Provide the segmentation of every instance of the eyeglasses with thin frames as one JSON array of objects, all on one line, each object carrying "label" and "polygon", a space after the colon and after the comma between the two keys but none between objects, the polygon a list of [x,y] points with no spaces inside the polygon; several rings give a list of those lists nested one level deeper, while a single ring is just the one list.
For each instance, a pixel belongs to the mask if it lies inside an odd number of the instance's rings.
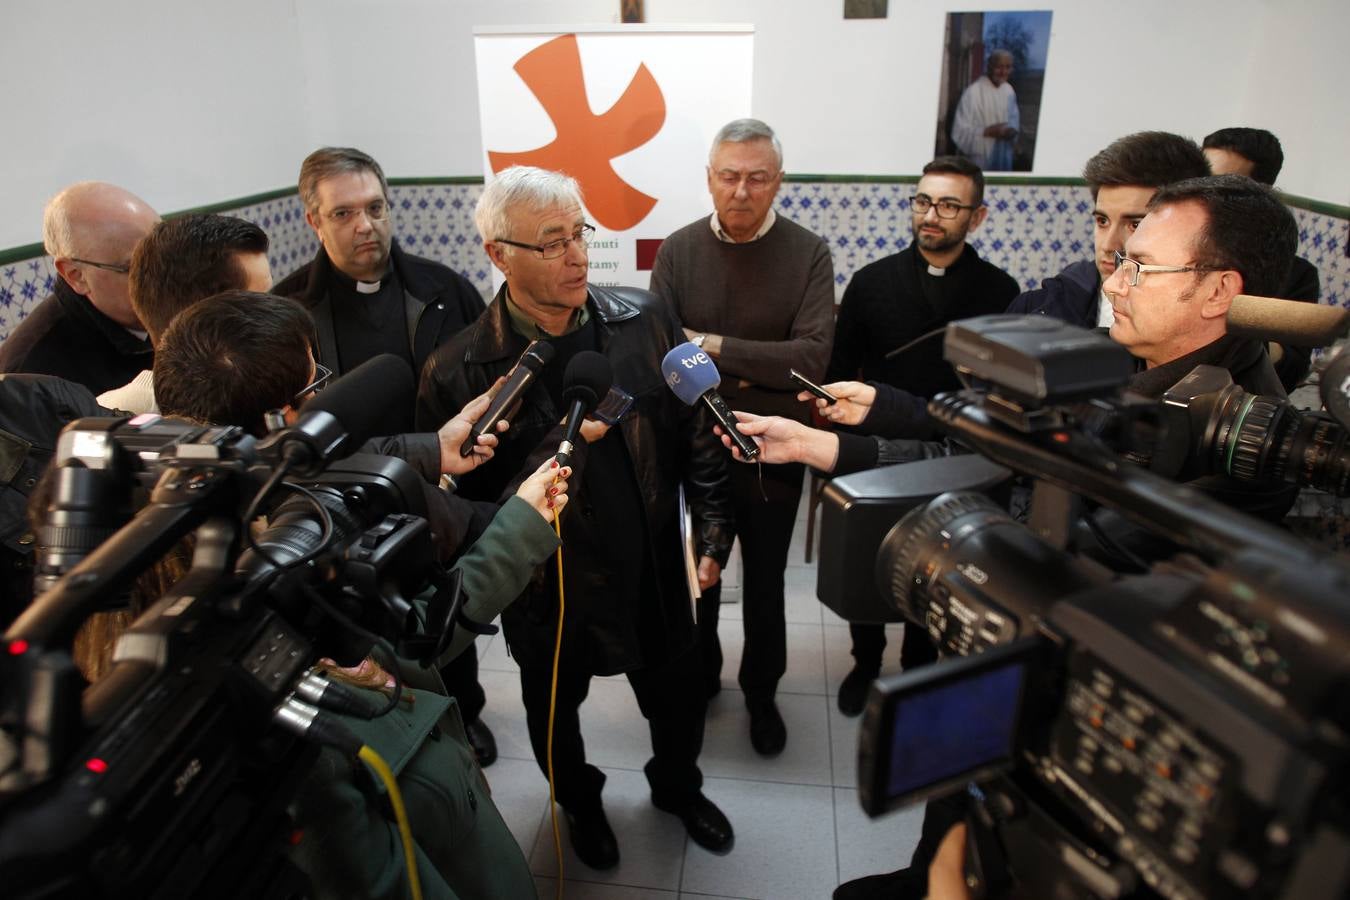
[{"label": "eyeglasses with thin frames", "polygon": [[389,216],[389,208],[386,200],[377,200],[362,208],[340,208],[323,214],[325,218],[336,225],[346,225],[356,221],[355,217],[358,212],[363,212],[371,222],[382,221]]},{"label": "eyeglasses with thin frames", "polygon": [[291,406],[298,409],[311,395],[322,390],[332,377],[333,372],[323,364],[315,363],[315,379],[294,395]]},{"label": "eyeglasses with thin frames", "polygon": [[550,260],[562,257],[567,251],[568,246],[573,242],[578,242],[583,250],[587,249],[596,229],[591,224],[583,224],[571,236],[558,239],[541,244],[532,244],[515,241],[503,238],[498,238],[494,241],[523,249],[534,250],[543,260]]},{"label": "eyeglasses with thin frames", "polygon": [[1116,251],[1114,255],[1116,270],[1122,274],[1128,286],[1133,287],[1138,286],[1140,275],[1146,273],[1171,273],[1223,271],[1213,267],[1187,266],[1175,266],[1143,264]]},{"label": "eyeglasses with thin frames", "polygon": [[916,194],[911,199],[911,205],[914,212],[921,216],[926,215],[930,208],[935,208],[938,218],[953,219],[957,217],[962,210],[972,210],[978,208],[977,205],[967,205],[944,199],[936,201],[924,194]]},{"label": "eyeglasses with thin frames", "polygon": [[69,261],[103,270],[125,275],[130,273],[130,263],[120,264],[104,263],[71,257]]}]

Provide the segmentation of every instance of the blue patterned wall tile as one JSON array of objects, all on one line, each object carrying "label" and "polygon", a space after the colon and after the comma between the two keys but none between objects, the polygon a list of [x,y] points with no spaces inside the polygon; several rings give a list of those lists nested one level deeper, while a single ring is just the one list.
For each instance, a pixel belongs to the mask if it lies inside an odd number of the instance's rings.
[{"label": "blue patterned wall tile", "polygon": [[[994,184],[986,189],[989,217],[970,242],[983,257],[1012,274],[1025,290],[1038,286],[1041,280],[1092,254],[1091,199],[1086,187]],[[911,240],[909,201],[915,185],[890,183],[790,183],[784,185],[777,200],[778,211],[825,238],[832,251],[837,295],[841,295],[853,273],[870,262],[903,249]],[[442,262],[465,275],[486,296],[491,292],[491,267],[479,243],[472,212],[483,187],[470,185],[396,185],[391,188],[395,235],[408,251]],[[1297,208],[1294,213],[1300,229],[1300,253],[1319,268],[1323,301],[1350,307],[1350,261],[1344,251],[1350,235],[1350,221]],[[292,195],[226,211],[258,223],[272,238],[269,256],[275,277],[279,280],[312,258],[319,243],[306,223],[299,197]],[[48,258],[40,257],[0,266],[0,341],[49,292],[55,275]]]}]

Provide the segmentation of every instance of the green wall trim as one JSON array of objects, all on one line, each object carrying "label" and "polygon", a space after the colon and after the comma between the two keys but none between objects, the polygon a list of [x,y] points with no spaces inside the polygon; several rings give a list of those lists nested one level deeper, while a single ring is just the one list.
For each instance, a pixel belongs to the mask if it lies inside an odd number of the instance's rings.
[{"label": "green wall trim", "polygon": [[1285,193],[1281,193],[1281,198],[1286,204],[1300,209],[1341,219],[1350,219],[1350,206],[1341,205]]},{"label": "green wall trim", "polygon": [[43,243],[35,243],[20,246],[0,251],[0,265],[5,265],[46,255]]},{"label": "green wall trim", "polygon": [[394,186],[456,185],[481,185],[485,182],[483,176],[430,176],[422,177],[388,178],[389,183]]},{"label": "green wall trim", "polygon": [[172,218],[188,214],[204,214],[215,213],[235,209],[289,196],[297,193],[297,189],[293,187],[275,189],[260,193],[169,213],[164,217]]},{"label": "green wall trim", "polygon": [[[919,179],[919,175],[867,175],[788,173],[783,178],[789,183],[840,183],[915,184]],[[215,213],[235,209],[289,196],[296,194],[296,187],[286,187],[169,213],[168,218],[191,213]],[[1283,200],[1291,207],[1350,221],[1350,206],[1288,194],[1281,194]],[[1076,177],[994,176],[985,177],[988,184],[1001,185],[1084,186],[1084,180]],[[394,186],[481,185],[485,179],[481,176],[429,176],[419,177],[389,178],[389,183]],[[0,250],[0,266],[41,256],[46,252],[40,242]]]}]

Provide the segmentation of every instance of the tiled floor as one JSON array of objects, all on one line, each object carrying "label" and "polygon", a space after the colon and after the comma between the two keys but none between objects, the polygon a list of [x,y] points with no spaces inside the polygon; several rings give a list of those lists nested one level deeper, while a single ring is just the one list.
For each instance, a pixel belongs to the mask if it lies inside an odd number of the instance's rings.
[{"label": "tiled floor", "polygon": [[[788,671],[779,688],[778,704],[788,728],[788,744],[781,756],[764,760],[748,744],[748,720],[735,679],[742,643],[738,567],[734,558],[727,571],[720,631],[725,657],[722,693],[710,704],[701,766],[707,795],[725,811],[736,831],[735,849],[726,856],[712,855],[688,840],[678,820],[653,808],[642,767],[650,753],[648,731],[624,677],[596,679],[581,713],[589,760],[607,772],[604,804],[620,845],[621,865],[604,873],[586,868],[571,852],[564,823],[560,821],[566,899],[571,900],[718,900],[826,900],[839,882],[905,865],[918,839],[922,805],[871,821],[859,809],[855,788],[857,718],[846,718],[836,710],[835,691],[852,664],[847,624],[815,600],[815,567],[804,565],[805,497],[795,532],[787,580]],[[500,635],[479,643],[481,679],[489,700],[483,716],[498,740],[499,760],[487,770],[495,801],[528,858],[542,899],[556,896],[557,870],[546,783],[531,756],[515,666]],[[890,626],[885,671],[895,670],[899,649],[899,626]]]}]

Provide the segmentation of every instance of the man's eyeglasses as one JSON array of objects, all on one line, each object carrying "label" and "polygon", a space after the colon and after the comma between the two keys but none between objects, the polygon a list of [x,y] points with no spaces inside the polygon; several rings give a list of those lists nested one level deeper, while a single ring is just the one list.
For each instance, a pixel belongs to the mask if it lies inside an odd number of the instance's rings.
[{"label": "man's eyeglasses", "polygon": [[296,408],[300,406],[313,394],[323,389],[331,378],[334,373],[324,365],[315,363],[315,379],[294,395],[291,405]]},{"label": "man's eyeglasses", "polygon": [[718,183],[724,187],[731,189],[737,189],[743,180],[748,190],[755,191],[761,190],[769,186],[775,180],[776,174],[760,170],[744,173],[729,169],[717,170],[714,176]]},{"label": "man's eyeglasses", "polygon": [[921,216],[926,215],[930,208],[935,208],[939,218],[950,219],[956,218],[962,210],[973,210],[978,206],[961,204],[951,200],[944,199],[936,201],[924,194],[917,194],[911,198],[911,205],[914,212]]},{"label": "man's eyeglasses", "polygon": [[1144,273],[1171,273],[1223,271],[1212,267],[1186,266],[1174,266],[1143,264],[1116,251],[1114,257],[1117,272],[1122,274],[1128,286],[1133,287],[1138,286],[1140,275]]},{"label": "man's eyeglasses", "polygon": [[336,225],[344,225],[354,221],[357,213],[364,211],[368,219],[372,221],[381,221],[387,218],[389,214],[388,204],[383,200],[376,200],[362,209],[340,208],[324,214],[327,219]]},{"label": "man's eyeglasses", "polygon": [[103,263],[71,257],[69,261],[103,270],[125,275],[129,273],[130,269],[130,263],[121,264]]},{"label": "man's eyeglasses", "polygon": [[535,251],[542,259],[547,260],[555,259],[563,256],[572,242],[578,242],[583,249],[587,249],[596,229],[590,224],[581,225],[570,237],[561,238],[541,244],[530,244],[502,238],[495,239],[495,242]]}]

